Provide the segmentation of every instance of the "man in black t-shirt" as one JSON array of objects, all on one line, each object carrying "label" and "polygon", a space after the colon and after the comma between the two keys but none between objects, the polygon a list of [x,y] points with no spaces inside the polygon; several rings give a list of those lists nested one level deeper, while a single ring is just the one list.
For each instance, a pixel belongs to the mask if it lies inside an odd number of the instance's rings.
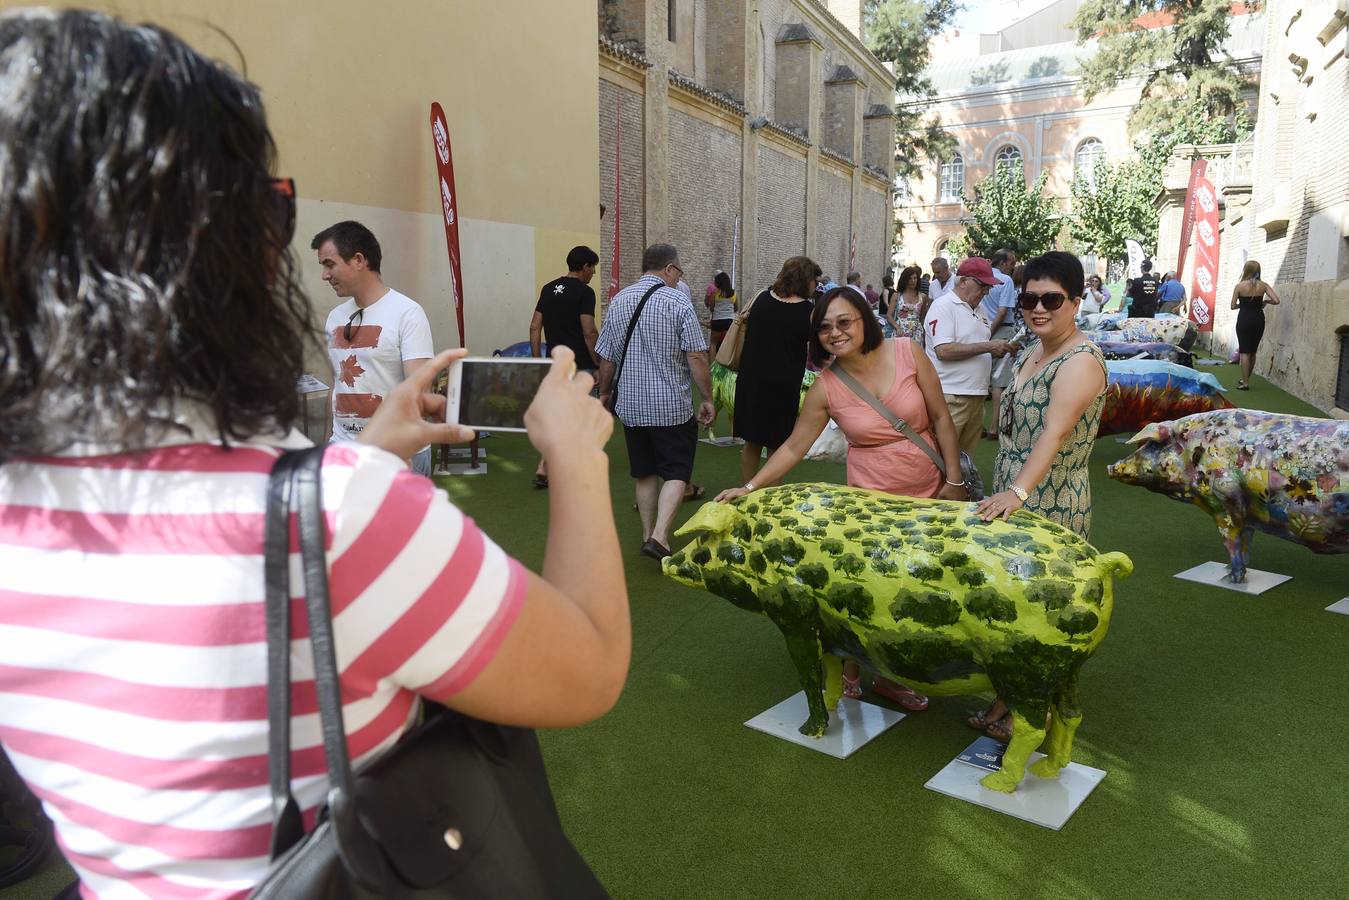
[{"label": "man in black t-shirt", "polygon": [[595,251],[585,246],[576,246],[567,255],[568,274],[543,285],[529,328],[532,357],[541,357],[541,332],[549,347],[566,346],[574,351],[577,369],[593,371],[599,367],[593,352],[598,333],[594,319],[596,300],[594,290],[588,286],[595,273],[599,258]]},{"label": "man in black t-shirt", "polygon": [[[567,255],[568,274],[549,282],[542,287],[529,328],[531,355],[536,358],[542,357],[541,334],[550,348],[564,345],[574,351],[576,368],[596,375],[599,362],[594,350],[598,334],[594,318],[596,300],[594,291],[589,286],[599,261],[598,253],[583,244],[573,248]],[[533,482],[536,487],[548,488],[548,476],[544,461],[540,459]]]},{"label": "man in black t-shirt", "polygon": [[1131,281],[1128,290],[1128,294],[1132,301],[1129,310],[1129,317],[1154,318],[1157,312],[1159,300],[1159,278],[1151,272],[1152,262],[1145,259],[1141,265],[1141,276]]}]

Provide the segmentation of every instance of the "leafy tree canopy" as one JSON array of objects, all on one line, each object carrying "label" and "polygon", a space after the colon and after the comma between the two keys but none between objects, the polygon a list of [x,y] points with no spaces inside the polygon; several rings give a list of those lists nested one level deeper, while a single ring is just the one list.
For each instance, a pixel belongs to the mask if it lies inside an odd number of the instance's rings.
[{"label": "leafy tree canopy", "polygon": [[896,106],[896,175],[907,178],[920,174],[925,162],[933,162],[951,155],[955,149],[955,141],[942,127],[935,115],[929,115],[922,102],[935,96],[935,88],[925,72],[930,61],[929,41],[953,22],[955,16],[964,6],[957,0],[867,0],[864,9],[864,31],[869,49],[880,59],[894,64],[896,93],[906,100]]},{"label": "leafy tree canopy", "polygon": [[[1221,46],[1231,33],[1231,0],[1085,0],[1073,20],[1080,44],[1094,38],[1098,41],[1097,52],[1082,61],[1083,90],[1087,101],[1130,77],[1143,79],[1141,97],[1130,118],[1130,130],[1136,134],[1167,134],[1185,126],[1187,117],[1196,106],[1204,110],[1207,119],[1217,119],[1229,127],[1223,141],[1234,139],[1234,117],[1243,105],[1241,94],[1245,79]],[[1155,22],[1159,17],[1173,21],[1171,26],[1146,28],[1142,22]]]},{"label": "leafy tree canopy", "polygon": [[1020,161],[1001,164],[976,188],[972,197],[962,191],[962,200],[969,213],[965,241],[957,242],[947,250],[955,256],[962,249],[965,255],[989,256],[997,250],[1003,248],[1014,250],[1022,258],[1037,255],[1053,248],[1062,224],[1055,199],[1044,192],[1049,172],[1043,172],[1028,188]]}]

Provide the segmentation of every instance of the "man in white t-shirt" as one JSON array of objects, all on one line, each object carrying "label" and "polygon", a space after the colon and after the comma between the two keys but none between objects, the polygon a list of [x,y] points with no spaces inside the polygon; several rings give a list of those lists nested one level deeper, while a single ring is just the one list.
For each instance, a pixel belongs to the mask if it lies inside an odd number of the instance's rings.
[{"label": "man in white t-shirt", "polygon": [[[338,296],[350,298],[331,312],[324,327],[334,380],[330,397],[332,441],[354,441],[387,394],[435,355],[428,317],[418,303],[384,284],[380,271],[382,255],[378,241],[370,230],[356,221],[342,221],[318,233],[311,242],[326,281]],[[431,474],[430,446],[412,456],[412,470],[427,476]]]},{"label": "man in white t-shirt", "polygon": [[989,323],[976,312],[981,300],[990,289],[998,284],[988,260],[972,257],[962,262],[956,272],[952,289],[931,302],[925,321],[926,350],[937,371],[953,421],[961,448],[973,456],[978,446],[983,426],[983,406],[989,387],[993,357],[1002,357],[1011,350],[1012,345],[1002,340],[990,340]]},{"label": "man in white t-shirt", "polygon": [[951,271],[947,260],[943,256],[932,259],[932,276],[929,282],[928,293],[930,301],[934,301],[940,297],[950,293],[954,286],[955,276]]}]

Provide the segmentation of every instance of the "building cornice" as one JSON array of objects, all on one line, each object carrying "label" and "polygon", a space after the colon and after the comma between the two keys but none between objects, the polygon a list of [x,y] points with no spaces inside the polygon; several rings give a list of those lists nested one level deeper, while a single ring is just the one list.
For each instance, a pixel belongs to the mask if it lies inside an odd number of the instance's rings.
[{"label": "building cornice", "polygon": [[707,104],[733,113],[742,118],[747,115],[747,109],[744,104],[727,94],[700,85],[693,79],[671,68],[667,71],[670,85],[692,95]]},{"label": "building cornice", "polygon": [[763,130],[807,149],[811,144],[805,132],[793,126],[779,123],[769,120],[763,126]]},{"label": "building cornice", "polygon": [[848,156],[835,150],[820,145],[819,150],[820,157],[846,169],[849,175],[856,166],[852,159]]},{"label": "building cornice", "polygon": [[651,68],[653,63],[640,53],[617,43],[607,36],[602,34],[598,38],[599,50],[603,55],[642,70]]}]

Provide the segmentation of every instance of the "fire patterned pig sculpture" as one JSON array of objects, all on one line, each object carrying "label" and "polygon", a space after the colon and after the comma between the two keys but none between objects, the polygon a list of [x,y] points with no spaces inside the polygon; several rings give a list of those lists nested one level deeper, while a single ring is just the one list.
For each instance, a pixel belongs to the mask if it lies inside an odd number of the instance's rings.
[{"label": "fire patterned pig sculpture", "polygon": [[1212,374],[1161,360],[1145,359],[1107,360],[1107,386],[1099,431],[1101,435],[1133,433],[1151,423],[1171,420],[1197,413],[1234,407],[1223,394],[1224,388]]},{"label": "fire patterned pig sculpture", "polygon": [[1191,415],[1181,419],[1149,425],[1130,440],[1141,448],[1107,468],[1109,476],[1200,507],[1214,518],[1229,553],[1232,582],[1244,583],[1255,529],[1326,554],[1349,552],[1349,422],[1235,409]]},{"label": "fire patterned pig sculpture", "polygon": [[693,542],[664,561],[664,572],[679,582],[706,589],[744,609],[765,614],[783,633],[811,710],[802,734],[822,736],[842,691],[840,654],[858,659],[880,673],[934,694],[967,694],[993,688],[1014,711],[1014,735],[1000,770],[985,777],[984,786],[1011,793],[1021,781],[1028,757],[1045,738],[1046,717],[1051,715],[1045,757],[1031,771],[1052,778],[1069,762],[1073,735],[1081,720],[1077,686],[1080,667],[1098,647],[1107,630],[1113,606],[1112,574],[1128,575],[1133,565],[1122,553],[1101,554],[1074,533],[1037,515],[1019,511],[1008,521],[981,522],[971,503],[913,499],[832,484],[793,484],[757,491],[728,504],[706,503],[677,534],[696,536]]}]

